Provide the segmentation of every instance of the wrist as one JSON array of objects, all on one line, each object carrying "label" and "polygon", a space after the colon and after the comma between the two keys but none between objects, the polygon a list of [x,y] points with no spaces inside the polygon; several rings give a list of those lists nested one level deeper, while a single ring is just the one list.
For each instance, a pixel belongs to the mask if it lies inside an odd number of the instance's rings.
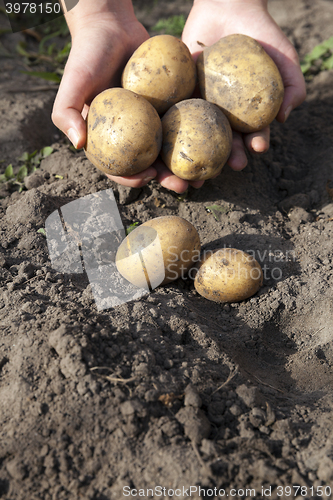
[{"label": "wrist", "polygon": [[218,4],[222,4],[226,7],[230,8],[231,7],[258,7],[267,10],[268,6],[268,0],[194,0],[193,5],[200,3],[202,4],[209,3]]},{"label": "wrist", "polygon": [[62,5],[66,21],[68,25],[71,35],[74,36],[77,30],[84,26],[93,26],[94,21],[103,19],[107,22],[115,22],[121,24],[127,24],[136,20],[133,7],[131,0],[79,0],[75,7],[68,11],[65,4],[65,0],[61,0]]}]

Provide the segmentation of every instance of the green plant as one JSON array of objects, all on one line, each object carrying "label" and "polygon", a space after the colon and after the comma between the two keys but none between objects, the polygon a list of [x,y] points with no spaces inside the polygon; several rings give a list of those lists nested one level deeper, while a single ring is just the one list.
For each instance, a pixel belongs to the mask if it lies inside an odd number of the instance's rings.
[{"label": "green plant", "polygon": [[185,16],[181,14],[182,15],[175,15],[164,19],[160,19],[151,29],[158,32],[175,36],[180,37],[183,31],[185,24],[185,20],[186,22]]},{"label": "green plant", "polygon": [[17,172],[15,174],[12,164],[9,164],[6,168],[4,174],[0,175],[0,183],[8,182],[11,188],[16,189],[20,192],[24,189],[24,178],[35,171],[39,166],[41,161],[48,156],[53,152],[53,148],[48,146],[43,148],[39,151],[37,150],[30,154],[26,152],[17,159],[21,164]]},{"label": "green plant", "polygon": [[304,75],[306,76],[326,70],[333,69],[333,36],[314,47],[312,51],[306,55],[301,62],[301,69]]},{"label": "green plant", "polygon": [[140,223],[139,222],[135,222],[126,227],[125,232],[126,230],[126,235],[127,235],[135,229]]},{"label": "green plant", "polygon": [[39,42],[36,50],[28,49],[28,45],[26,41],[21,41],[16,45],[16,50],[19,55],[24,58],[25,65],[31,67],[38,65],[44,67],[35,71],[33,69],[26,71],[22,71],[22,73],[56,83],[60,83],[68,56],[71,49],[71,42],[69,39],[69,31],[65,19],[61,15],[60,17],[39,27],[38,32],[35,30],[29,30],[34,32]]},{"label": "green plant", "polygon": [[216,221],[220,221],[220,216],[229,212],[230,210],[229,208],[220,206],[221,205],[213,204],[215,205],[207,206],[205,208],[208,213],[212,213]]},{"label": "green plant", "polygon": [[52,39],[54,39],[60,35],[60,30],[44,37],[39,44],[38,52],[27,51],[25,42],[19,42],[16,48],[19,54],[24,57],[25,63],[29,66],[44,64],[48,67],[49,71],[35,71],[31,70],[27,71],[22,71],[22,73],[57,83],[60,83],[64,68],[66,62],[71,48],[71,42],[66,41],[62,48],[58,48],[56,44]]}]

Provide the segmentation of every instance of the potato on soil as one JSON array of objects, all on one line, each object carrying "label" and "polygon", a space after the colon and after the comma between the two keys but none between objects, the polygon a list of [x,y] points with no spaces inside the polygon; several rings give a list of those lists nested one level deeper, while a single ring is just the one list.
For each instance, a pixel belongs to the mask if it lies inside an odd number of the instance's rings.
[{"label": "potato on soil", "polygon": [[162,144],[161,157],[169,169],[180,178],[191,181],[208,179],[219,174],[229,157],[232,144],[232,131],[228,120],[224,114],[217,106],[202,99],[189,99],[180,102],[171,107],[162,119],[163,140]]},{"label": "potato on soil", "polygon": [[152,289],[170,282],[186,274],[193,264],[199,260],[200,254],[200,240],[196,229],[191,223],[178,216],[162,216],[148,221],[130,232],[120,245],[116,255],[116,265],[120,274],[131,283],[139,287]]},{"label": "potato on soil", "polygon": [[95,97],[90,106],[87,118],[87,139],[85,147],[86,156],[94,165],[105,173],[118,176],[130,176],[145,170],[155,161],[160,151],[162,139],[162,129],[160,117],[153,106],[141,96],[121,88],[112,88],[104,91]]},{"label": "potato on soil", "polygon": [[198,265],[198,271],[195,277],[194,284],[196,291],[204,297],[212,301],[219,302],[236,302],[244,300],[250,297],[256,293],[262,285],[263,281],[263,275],[261,267],[254,257],[240,250],[228,248],[222,248],[217,250],[211,251],[206,250]]},{"label": "potato on soil", "polygon": [[241,132],[247,133],[259,131],[272,122],[275,118],[283,101],[284,87],[282,79],[278,69],[274,62],[257,41],[250,37],[240,34],[234,34],[222,38],[213,45],[204,49],[197,59],[197,70],[200,89],[203,98],[218,105],[226,114],[233,128]]},{"label": "potato on soil", "polygon": [[174,104],[191,96],[196,84],[196,65],[187,47],[182,41],[175,37],[170,35],[157,35],[147,40],[136,50],[128,61],[124,69],[122,77],[122,86],[143,96],[155,107],[158,113],[162,114]]}]

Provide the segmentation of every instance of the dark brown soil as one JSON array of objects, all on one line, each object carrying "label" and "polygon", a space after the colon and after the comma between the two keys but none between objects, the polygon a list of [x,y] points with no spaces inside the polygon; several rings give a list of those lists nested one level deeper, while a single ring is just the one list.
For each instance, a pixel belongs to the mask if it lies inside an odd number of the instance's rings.
[{"label": "dark brown soil", "polygon": [[[129,189],[114,184],[92,166],[82,152],[74,153],[49,118],[56,91],[26,91],[37,83],[23,74],[20,59],[0,58],[0,159],[15,166],[21,153],[52,144],[55,152],[42,162],[40,170],[27,180],[27,191],[11,193],[2,185],[0,210],[0,498],[4,500],[102,500],[132,498],[220,498],[223,494],[239,498],[255,498],[333,498],[333,425],[332,421],[333,347],[333,204],[332,197],[333,163],[333,71],[318,73],[308,85],[307,101],[293,112],[285,125],[273,123],[270,152],[260,157],[250,157],[248,167],[240,173],[225,167],[220,176],[182,198],[152,182],[144,189]],[[39,231],[49,214],[71,201],[112,187],[125,226],[163,215],[180,214],[198,229],[204,249],[227,245],[252,252],[265,270],[264,285],[256,296],[239,304],[222,305],[208,301],[197,294],[190,279],[182,279],[126,304],[98,312],[86,274],[61,273],[52,269],[45,236]],[[333,2],[328,0],[271,0],[270,11],[302,56],[332,34]],[[149,29],[162,15],[188,13],[190,2],[142,2],[137,14]],[[20,33],[1,37],[4,47],[13,48],[24,35]],[[206,208],[217,204],[223,209],[213,213]]]}]

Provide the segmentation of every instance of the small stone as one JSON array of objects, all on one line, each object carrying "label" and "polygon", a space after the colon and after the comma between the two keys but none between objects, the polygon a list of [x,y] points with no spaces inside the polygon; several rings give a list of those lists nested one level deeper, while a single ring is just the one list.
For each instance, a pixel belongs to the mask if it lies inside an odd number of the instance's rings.
[{"label": "small stone", "polygon": [[190,384],[186,387],[185,392],[184,406],[190,406],[194,407],[199,408],[202,406],[202,401],[195,387],[191,384]]},{"label": "small stone", "polygon": [[26,477],[27,473],[26,468],[22,462],[19,459],[15,458],[7,462],[6,467],[7,471],[14,480],[20,481],[24,479]]},{"label": "small stone", "polygon": [[118,190],[119,202],[121,205],[125,205],[134,201],[138,198],[141,192],[141,188],[133,188],[125,186],[117,185]]},{"label": "small stone", "polygon": [[239,405],[235,404],[232,404],[229,409],[230,413],[235,416],[240,416],[242,413],[242,411]]},{"label": "small stone", "polygon": [[141,413],[144,407],[143,403],[136,399],[132,400],[128,400],[121,404],[120,409],[121,412],[123,416],[130,416],[135,414],[136,413]]},{"label": "small stone", "polygon": [[202,409],[189,407],[184,407],[179,410],[176,415],[177,420],[184,426],[184,432],[187,437],[196,444],[199,445],[202,441],[204,439],[209,437],[211,430],[211,426],[209,421]]},{"label": "small stone", "polygon": [[244,384],[243,384],[236,388],[236,392],[239,398],[244,402],[246,406],[251,407],[253,407],[259,402],[260,398],[259,392],[257,388],[252,386],[253,387],[248,387]]},{"label": "small stone", "polygon": [[29,190],[33,188],[36,188],[44,184],[45,180],[44,176],[41,171],[37,171],[24,178],[24,183],[26,188]]}]

